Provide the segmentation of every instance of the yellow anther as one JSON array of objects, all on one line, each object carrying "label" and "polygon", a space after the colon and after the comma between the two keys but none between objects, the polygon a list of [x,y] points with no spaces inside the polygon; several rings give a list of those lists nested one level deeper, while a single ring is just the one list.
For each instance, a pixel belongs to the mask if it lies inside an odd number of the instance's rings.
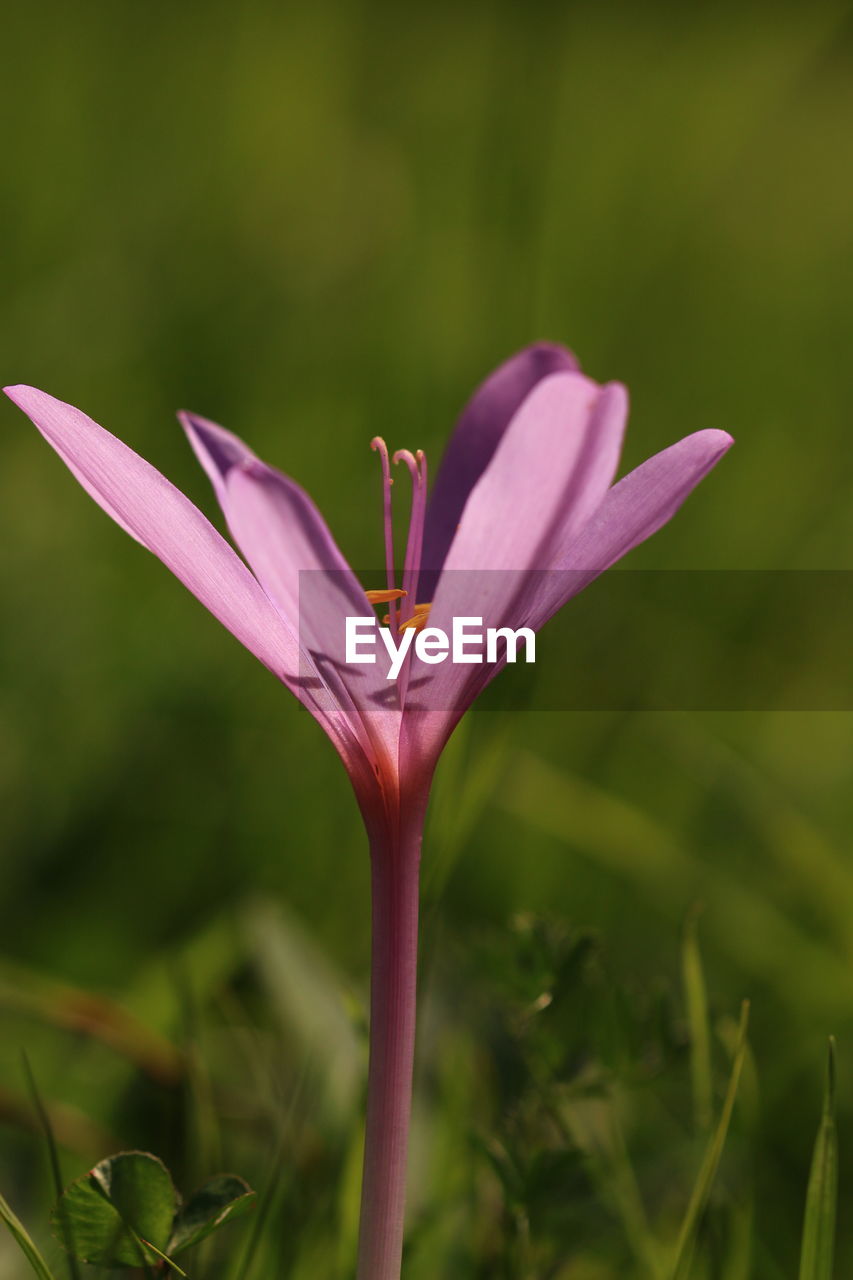
[{"label": "yellow anther", "polygon": [[413,628],[419,631],[423,629],[427,624],[431,607],[431,603],[415,603],[413,615],[410,619],[401,624],[400,630],[409,629]]},{"label": "yellow anther", "polygon": [[408,593],[404,590],[400,589],[379,589],[375,590],[367,590],[365,594],[369,603],[374,604],[389,603],[406,597]]},{"label": "yellow anther", "polygon": [[[424,603],[415,605],[413,616],[399,625],[399,630],[409,629],[413,628],[419,630],[423,629],[428,620],[429,614],[431,607],[431,603]],[[381,619],[382,626],[390,626],[390,614],[385,614]]]}]

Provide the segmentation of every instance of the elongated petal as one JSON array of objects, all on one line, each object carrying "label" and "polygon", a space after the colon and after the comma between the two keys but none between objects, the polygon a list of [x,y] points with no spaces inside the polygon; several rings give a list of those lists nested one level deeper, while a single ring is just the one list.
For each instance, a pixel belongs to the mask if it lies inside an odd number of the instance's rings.
[{"label": "elongated petal", "polygon": [[[526,399],[502,438],[490,465],[472,490],[438,584],[429,623],[450,633],[453,617],[481,617],[484,628],[521,625],[517,618],[531,579],[551,567],[551,550],[557,530],[579,533],[600,505],[616,471],[628,404],[624,389],[615,384],[602,388],[580,374],[555,374],[542,381]],[[487,680],[487,666],[446,662],[430,669],[418,660],[412,665],[412,695],[406,707],[428,711],[430,737],[441,736],[441,714],[446,715],[447,733]]]},{"label": "elongated petal", "polygon": [[447,446],[435,480],[426,515],[422,564],[424,568],[423,588],[431,595],[437,571],[443,564],[469,494],[490,462],[510,422],[530,392],[545,378],[555,373],[577,371],[579,367],[574,356],[565,348],[552,344],[540,343],[527,348],[507,360],[477,389],[462,414]]},{"label": "elongated petal", "polygon": [[203,515],[174,485],[130,448],[77,409],[29,386],[8,387],[5,392],[29,417],[94,500],[131,536],[158,557],[181,582],[256,656],[306,704],[321,723],[342,755],[352,754],[351,737],[343,717],[314,677],[302,670],[296,637],[241,560]]},{"label": "elongated petal", "polygon": [[596,513],[577,537],[566,536],[555,550],[552,573],[544,574],[533,580],[533,596],[525,610],[525,624],[537,629],[570,599],[608,568],[656,532],[669,521],[692,491],[723,457],[733,443],[732,436],[721,430],[707,429],[692,434],[650,458],[618,482],[609,492]]},{"label": "elongated petal", "polygon": [[178,418],[186,433],[192,448],[211,482],[220,505],[224,508],[227,476],[232,468],[241,464],[257,461],[256,456],[240,438],[208,419],[186,412],[178,412]]},{"label": "elongated petal", "polygon": [[502,439],[490,465],[471,492],[445,562],[434,605],[434,617],[443,617],[451,603],[457,605],[457,572],[482,574],[482,586],[477,594],[494,618],[505,616],[505,593],[515,591],[518,572],[551,568],[554,540],[577,536],[604,499],[618,464],[627,415],[627,398],[623,387],[614,383],[602,388],[580,374],[556,374],[544,380],[525,400]]},{"label": "elongated petal", "polygon": [[214,423],[193,414],[182,413],[178,416],[198,457],[211,480],[234,537],[267,592],[297,632],[300,624],[300,573],[310,571],[339,574],[364,611],[368,608],[366,599],[320,512],[307,493],[289,477],[264,463],[238,437]]},{"label": "elongated petal", "polygon": [[348,716],[354,732],[368,752],[381,754],[387,764],[396,727],[390,722],[388,712],[394,708],[395,687],[387,684],[380,664],[349,666],[345,660],[345,618],[372,616],[373,610],[314,502],[293,480],[259,460],[240,439],[213,423],[188,413],[179,417],[198,456],[212,480],[232,534],[267,594],[298,636],[301,647]]}]

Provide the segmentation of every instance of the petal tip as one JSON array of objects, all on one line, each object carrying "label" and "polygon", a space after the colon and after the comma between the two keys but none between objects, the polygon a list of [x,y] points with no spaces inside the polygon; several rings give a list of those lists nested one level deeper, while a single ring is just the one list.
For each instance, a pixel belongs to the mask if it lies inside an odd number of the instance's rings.
[{"label": "petal tip", "polygon": [[517,353],[514,359],[523,361],[539,368],[543,374],[547,371],[567,370],[580,371],[580,364],[574,353],[562,344],[550,340],[542,339],[530,344]]},{"label": "petal tip", "polygon": [[180,424],[186,432],[198,432],[204,429],[208,425],[205,420],[198,415],[188,410],[179,410],[176,415]]},{"label": "petal tip", "polygon": [[25,384],[16,384],[3,387],[4,393],[16,406],[29,415],[38,409],[50,406],[62,407],[62,402],[45,392],[35,387]]},{"label": "petal tip", "polygon": [[734,437],[725,430],[714,428],[704,428],[690,434],[670,447],[687,457],[692,457],[698,460],[708,460],[712,466],[722,458],[735,442]]},{"label": "petal tip", "polygon": [[724,430],[711,428],[707,432],[708,443],[711,443],[719,450],[720,456],[729,450],[735,443],[734,437],[728,432]]},{"label": "petal tip", "polygon": [[547,338],[541,338],[534,341],[521,350],[531,353],[539,353],[566,356],[567,355],[574,356],[564,345]]},{"label": "petal tip", "polygon": [[614,401],[620,406],[627,416],[630,399],[630,395],[627,385],[617,380],[606,382],[601,388],[601,395],[607,397],[609,401]]},{"label": "petal tip", "polygon": [[24,384],[14,384],[3,387],[4,394],[16,404],[20,403],[20,399],[27,393],[36,389]]}]

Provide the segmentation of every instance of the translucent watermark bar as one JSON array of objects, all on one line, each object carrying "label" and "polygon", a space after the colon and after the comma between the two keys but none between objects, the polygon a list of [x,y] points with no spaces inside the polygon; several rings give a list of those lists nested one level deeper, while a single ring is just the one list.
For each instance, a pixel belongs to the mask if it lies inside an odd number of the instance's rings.
[{"label": "translucent watermark bar", "polygon": [[[408,711],[450,711],[463,683],[490,689],[486,704],[523,707],[541,711],[648,710],[853,711],[853,571],[805,570],[656,571],[613,569],[599,576],[595,571],[456,571],[443,574],[427,615],[417,613],[418,628],[444,630],[450,641],[455,616],[481,621],[482,662],[471,663],[476,646],[467,645],[465,671],[453,673],[452,651],[441,664],[419,659],[413,637],[403,662],[389,679],[389,659],[379,633],[390,608],[368,606],[358,584],[381,583],[384,570],[358,574],[358,582],[341,572],[305,571],[300,575],[300,633],[306,680],[342,681],[365,706],[393,707],[403,698]],[[376,618],[378,661],[371,666],[347,662],[347,617]],[[516,660],[507,664],[505,643],[490,653],[487,641],[488,628],[535,628],[535,663],[525,660],[526,644],[516,643]],[[539,618],[554,607],[557,614],[539,627]],[[393,633],[398,646],[406,630]]]}]

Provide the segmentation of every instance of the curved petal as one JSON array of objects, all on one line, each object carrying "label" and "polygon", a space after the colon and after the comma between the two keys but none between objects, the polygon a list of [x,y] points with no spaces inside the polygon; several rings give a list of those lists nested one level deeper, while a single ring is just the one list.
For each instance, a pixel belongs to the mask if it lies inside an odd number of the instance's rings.
[{"label": "curved petal", "polygon": [[564,604],[608,568],[655,533],[670,520],[693,490],[721,459],[734,442],[729,434],[722,430],[707,429],[694,433],[653,456],[620,480],[608,493],[598,510],[576,538],[563,540],[554,561],[554,572],[541,575],[533,584],[533,593],[526,612],[526,624],[537,630]]},{"label": "curved petal", "polygon": [[185,412],[178,415],[195,452],[211,480],[229,527],[255,574],[296,633],[300,624],[300,573],[314,571],[340,576],[341,586],[364,613],[369,608],[366,597],[315,504],[306,492],[290,478],[261,461],[238,437],[206,419]]},{"label": "curved petal", "polygon": [[213,486],[217,498],[224,510],[226,479],[229,471],[235,466],[257,460],[256,456],[240,438],[208,419],[182,410],[177,416],[186,433],[192,448]]},{"label": "curved petal", "polygon": [[6,394],[26,413],[90,495],[125,531],[159,558],[228,630],[305,703],[329,734],[342,756],[351,749],[351,735],[342,715],[322,688],[317,689],[316,672],[309,676],[301,669],[297,638],[235,552],[196,507],[154,467],[79,410],[32,387],[6,387]]},{"label": "curved petal", "polygon": [[[472,491],[442,570],[429,623],[450,633],[454,617],[479,617],[484,627],[520,626],[530,581],[552,567],[554,537],[578,534],[600,505],[615,473],[625,425],[628,401],[623,387],[613,383],[603,388],[580,374],[555,374],[542,381],[525,400],[502,439],[488,468]],[[417,658],[412,665],[406,713],[421,711],[432,749],[438,748],[460,716],[491,677],[486,663],[461,664],[449,661],[430,668]]]},{"label": "curved petal", "polygon": [[468,496],[491,460],[510,422],[530,392],[545,378],[555,373],[580,371],[576,359],[567,349],[553,344],[539,343],[522,350],[498,367],[475,392],[462,413],[443,455],[427,508],[422,559],[423,584],[428,598],[451,543]]},{"label": "curved petal", "polygon": [[300,646],[346,713],[364,748],[387,766],[396,758],[396,686],[385,679],[381,664],[352,666],[345,661],[346,617],[373,617],[373,609],[319,511],[307,493],[290,478],[259,460],[237,437],[205,419],[184,412],[179,416],[195,451],[211,479],[233,536],[265,591],[298,636]]},{"label": "curved petal", "polygon": [[450,618],[464,602],[461,593],[471,589],[457,574],[478,574],[482,580],[475,595],[493,626],[505,617],[524,573],[552,568],[555,544],[577,537],[603,500],[617,468],[627,416],[627,394],[618,383],[602,387],[580,374],[557,374],[543,380],[526,399],[504,435],[492,461],[470,495],[445,562],[433,606],[433,619]]}]

